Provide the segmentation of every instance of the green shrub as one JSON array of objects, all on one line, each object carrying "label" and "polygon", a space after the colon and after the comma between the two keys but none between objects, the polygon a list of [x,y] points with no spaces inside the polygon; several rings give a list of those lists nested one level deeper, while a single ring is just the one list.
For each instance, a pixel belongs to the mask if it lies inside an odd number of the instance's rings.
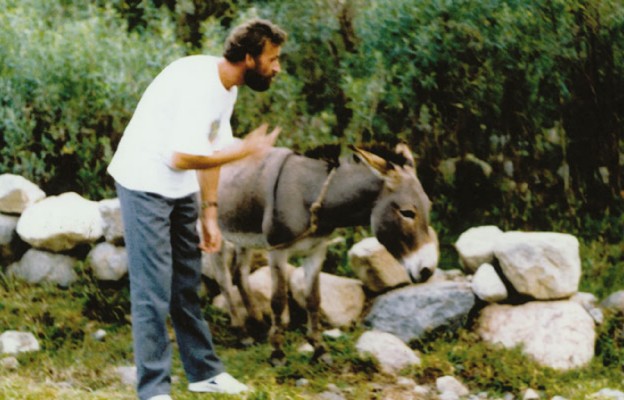
[{"label": "green shrub", "polygon": [[0,6],[4,10],[0,16],[0,46],[3,60],[0,85],[0,171],[20,174],[39,184],[49,195],[72,190],[97,200],[110,193],[111,185],[105,171],[115,146],[142,92],[155,74],[169,62],[182,54],[183,48],[177,44],[168,20],[155,13],[148,28],[140,35],[136,33],[127,34],[125,25],[112,10],[77,3],[54,1],[18,1],[2,0]]}]

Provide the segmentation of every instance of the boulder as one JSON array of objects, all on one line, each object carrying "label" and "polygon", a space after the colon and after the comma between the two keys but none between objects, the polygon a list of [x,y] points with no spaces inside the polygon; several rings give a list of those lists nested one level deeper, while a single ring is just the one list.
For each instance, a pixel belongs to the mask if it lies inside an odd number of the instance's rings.
[{"label": "boulder", "polygon": [[521,346],[524,353],[542,365],[561,370],[566,370],[582,367],[588,364],[594,356],[595,334],[595,328],[594,321],[581,305],[575,302],[562,300],[563,301],[536,301],[517,306],[493,304],[483,309],[477,323],[476,331],[487,342],[501,345],[506,348]]},{"label": "boulder", "polygon": [[409,284],[410,280],[405,269],[386,249],[375,237],[369,237],[355,244],[348,252],[349,263],[357,278],[361,280],[366,288],[372,292],[377,293],[386,291],[392,288]]},{"label": "boulder", "polygon": [[426,334],[438,328],[445,327],[453,328],[465,324],[468,315],[475,303],[475,297],[469,284],[458,282],[434,282],[410,286],[394,290],[376,298],[372,307],[365,319],[365,323],[374,329],[394,334],[407,343],[411,340],[423,338]]},{"label": "boulder", "polygon": [[363,333],[358,340],[356,344],[356,349],[360,355],[370,355],[379,362],[382,371],[389,374],[397,374],[404,368],[415,365],[420,365],[420,359],[413,350],[409,347],[399,338],[388,333],[374,330]]},{"label": "boulder", "polygon": [[495,254],[499,262],[504,275],[518,292],[540,300],[561,299],[570,297],[577,292],[581,274],[581,265],[579,251],[579,243],[576,237],[568,234],[549,232],[516,232],[505,232],[496,243]]},{"label": "boulder", "polygon": [[469,229],[461,234],[455,244],[459,257],[460,263],[465,271],[469,273],[474,273],[483,263],[492,263],[494,259],[494,248],[497,241],[504,232],[496,226],[482,226]]},{"label": "boulder", "polygon": [[103,235],[103,223],[97,202],[87,200],[75,193],[71,192],[56,196],[51,196],[27,208],[23,213],[17,224],[17,232],[21,238],[31,246],[56,252],[69,250],[82,243],[94,243]]},{"label": "boulder", "polygon": [[12,264],[8,267],[8,274],[19,277],[30,283],[45,283],[43,282],[55,283],[63,287],[67,287],[78,278],[73,268],[78,259],[65,255],[52,253],[45,251],[34,249],[29,249],[24,255],[20,261]]},{"label": "boulder", "polygon": [[472,289],[476,296],[482,300],[490,303],[502,301],[508,297],[508,291],[500,277],[493,266],[491,264],[485,263],[480,266],[475,273],[471,283],[472,285]]},{"label": "boulder", "polygon": [[0,212],[20,214],[28,207],[46,196],[44,192],[35,184],[20,176],[11,174],[2,174],[0,177]]},{"label": "boulder", "polygon": [[120,202],[118,198],[113,199],[107,199],[103,200],[98,203],[103,223],[103,234],[107,242],[117,245],[124,245],[124,230],[121,212]]},{"label": "boulder", "polygon": [[[342,327],[347,326],[358,320],[362,313],[366,299],[362,284],[359,280],[337,276],[325,273],[320,273],[319,279],[321,303],[320,308],[321,316],[333,327]],[[300,307],[306,309],[304,268],[298,268],[290,275],[290,287],[293,297]]]},{"label": "boulder", "polygon": [[123,278],[128,272],[128,256],[125,247],[118,247],[108,242],[104,242],[98,244],[92,249],[87,257],[96,279],[106,281],[117,281]]}]

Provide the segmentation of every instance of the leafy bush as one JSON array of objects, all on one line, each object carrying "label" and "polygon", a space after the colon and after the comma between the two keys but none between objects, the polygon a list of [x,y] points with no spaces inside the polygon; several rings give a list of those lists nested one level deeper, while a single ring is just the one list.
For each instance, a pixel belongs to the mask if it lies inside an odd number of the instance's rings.
[{"label": "leafy bush", "polygon": [[183,48],[177,44],[167,19],[154,14],[148,29],[141,34],[127,34],[125,26],[111,9],[102,9],[80,3],[1,0],[0,5],[4,11],[0,16],[0,46],[2,53],[0,113],[0,170],[22,175],[38,183],[49,195],[72,190],[97,200],[110,193],[111,185],[104,171],[112,155],[112,148],[118,140],[142,92],[154,75],[168,63],[182,54]]}]

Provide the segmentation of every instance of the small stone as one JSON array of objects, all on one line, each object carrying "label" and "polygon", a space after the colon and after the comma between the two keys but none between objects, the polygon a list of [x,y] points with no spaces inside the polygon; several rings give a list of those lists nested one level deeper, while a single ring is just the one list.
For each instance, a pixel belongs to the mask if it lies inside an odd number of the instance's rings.
[{"label": "small stone", "polygon": [[98,329],[97,331],[92,334],[92,336],[95,340],[100,341],[101,341],[106,337],[107,333],[106,331],[102,329]]},{"label": "small stone", "polygon": [[10,356],[12,357],[6,357],[0,360],[0,368],[11,371],[16,370],[19,368],[19,364],[18,360],[14,357]]},{"label": "small stone", "polygon": [[301,379],[297,379],[295,383],[296,387],[304,387],[309,385],[309,380],[308,380],[304,378],[299,378]]},{"label": "small stone", "polygon": [[329,338],[333,339],[337,339],[343,336],[343,332],[340,329],[336,328],[334,329],[328,330],[323,332],[323,336]]}]

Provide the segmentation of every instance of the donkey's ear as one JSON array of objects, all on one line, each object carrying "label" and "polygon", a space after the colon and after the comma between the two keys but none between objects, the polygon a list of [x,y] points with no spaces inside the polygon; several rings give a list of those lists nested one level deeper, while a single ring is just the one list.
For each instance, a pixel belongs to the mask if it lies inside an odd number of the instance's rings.
[{"label": "donkey's ear", "polygon": [[412,168],[415,168],[416,163],[413,155],[409,147],[406,143],[400,143],[395,146],[395,152],[400,155],[404,157],[406,161],[406,165]]},{"label": "donkey's ear", "polygon": [[372,171],[378,175],[383,178],[387,177],[390,172],[394,169],[394,165],[383,158],[377,155],[362,149],[355,146],[349,146],[355,153],[358,158],[368,166],[370,167]]}]

